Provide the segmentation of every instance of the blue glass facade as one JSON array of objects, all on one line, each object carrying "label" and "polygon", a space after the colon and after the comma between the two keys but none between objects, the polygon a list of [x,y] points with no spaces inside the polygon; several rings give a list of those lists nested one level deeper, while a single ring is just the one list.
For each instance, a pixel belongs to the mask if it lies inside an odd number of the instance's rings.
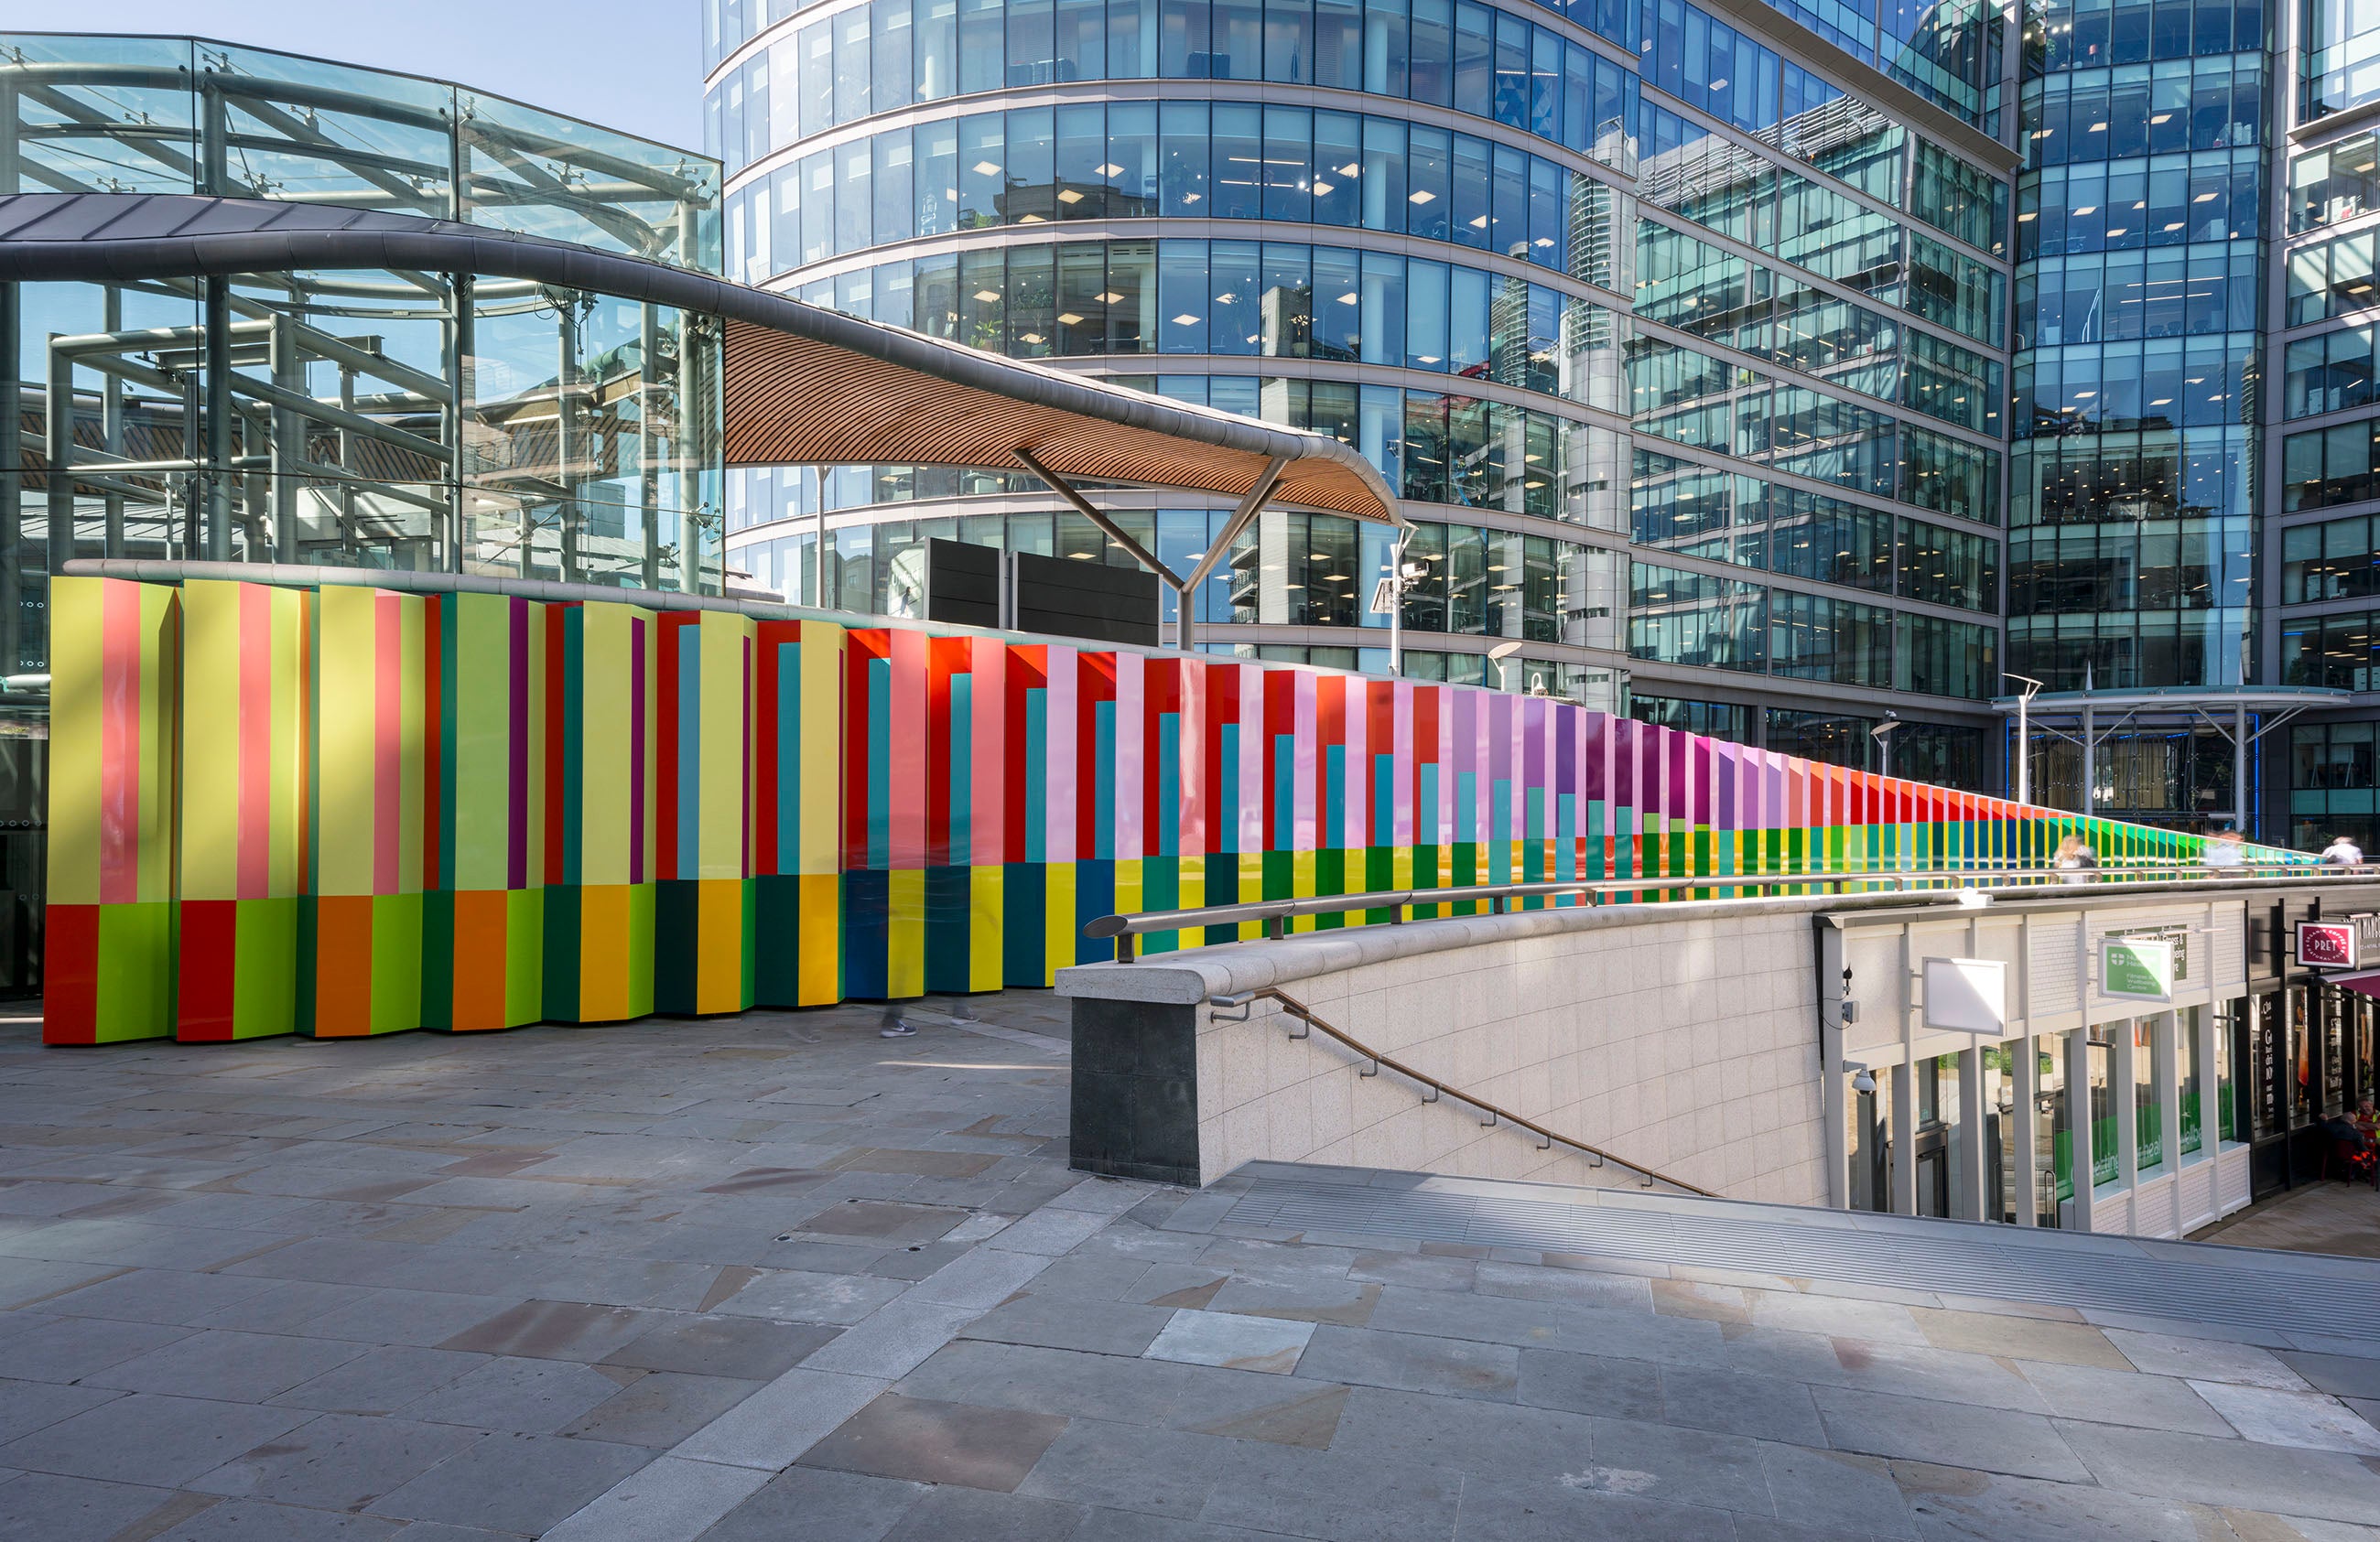
[{"label": "blue glass facade", "polygon": [[[1416,524],[1405,554],[1426,570],[1402,612],[1410,672],[1473,679],[1496,638],[1524,643],[1514,681],[1619,704],[1632,676],[1734,693],[1753,737],[1771,698],[1821,715],[1840,686],[1879,716],[1933,711],[1960,767],[1982,764],[1983,699],[1997,691],[2008,455],[2012,188],[1974,137],[1999,131],[2003,32],[1981,6],[1864,17],[1839,54],[1781,18],[1736,26],[1682,0],[1547,6],[1451,0],[877,0],[793,8],[714,2],[707,10],[711,142],[730,169],[723,229],[729,273],[874,319],[1341,437],[1375,459]],[[1118,562],[1130,559],[1018,474],[879,466],[745,472],[729,488],[730,551],[758,583],[856,609],[902,609],[916,544],[930,534]],[[1329,516],[1269,511],[1196,597],[1208,645],[1385,669],[1385,616],[1365,603],[1391,560],[1388,541]],[[1220,523],[1218,512],[1119,489],[1101,499],[1163,561],[1192,566]]]},{"label": "blue glass facade", "polygon": [[2026,167],[2019,179],[2009,614],[2010,667],[2058,689],[2238,686],[2250,678],[2259,423],[2268,70],[2256,6],[2091,6],[2060,0],[2041,8],[2026,31],[2019,124]]}]

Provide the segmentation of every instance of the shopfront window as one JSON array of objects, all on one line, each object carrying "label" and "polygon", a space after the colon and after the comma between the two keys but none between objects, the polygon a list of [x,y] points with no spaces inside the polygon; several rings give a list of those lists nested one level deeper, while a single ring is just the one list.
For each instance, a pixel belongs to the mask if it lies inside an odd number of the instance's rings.
[{"label": "shopfront window", "polygon": [[2178,1154],[2185,1160],[2201,1150],[2200,1033],[2207,1008],[2191,1008],[2178,1014],[2176,1026],[2176,1077],[2179,1107]]},{"label": "shopfront window", "polygon": [[2025,1041],[2017,1038],[2002,1044],[1983,1046],[1980,1056],[1983,1082],[1985,1186],[1985,1219],[2012,1225],[2017,1220],[2017,1175],[2015,1164],[2016,1116],[2022,1090],[2019,1075]]},{"label": "shopfront window", "polygon": [[2035,1051],[2035,1079],[2037,1093],[2034,1103],[2036,1225],[2046,1227],[2060,1226],[2061,1203],[2071,1199],[2073,1168],[2068,1101],[2064,1095],[2063,1039],[2054,1038],[2037,1041]]},{"label": "shopfront window", "polygon": [[2093,1038],[2086,1047],[2092,1183],[2095,1188],[2116,1181],[2119,1172],[2116,1117],[2111,1074],[2112,1046],[2107,1036],[2125,1030],[2119,1026],[2097,1026],[2091,1030]]},{"label": "shopfront window", "polygon": [[2144,1178],[2164,1166],[2166,1154],[2159,1088],[2157,1037],[2152,1020],[2136,1020],[2132,1027],[2132,1094],[2135,1120],[2136,1174]]},{"label": "shopfront window", "polygon": [[2310,1020],[2313,988],[2300,985],[2287,990],[2289,1099],[2288,1105],[2288,1126],[2293,1129],[2308,1125],[2313,1121],[2317,1091],[2314,1062],[2314,1036]]},{"label": "shopfront window", "polygon": [[2288,1092],[2291,1061],[2289,1035],[2284,1023],[2284,996],[2278,992],[2253,997],[2245,1038],[2246,1058],[2244,1066],[2249,1094],[2249,1138],[2255,1142],[2283,1134],[2288,1126],[2289,1101]]},{"label": "shopfront window", "polygon": [[2244,1044],[2248,1029],[2248,1002],[2236,998],[2218,1005],[2214,1042],[2216,1097],[2216,1129],[2218,1141],[2243,1142],[2248,1138],[2246,1127],[2247,1113],[2238,1089],[2238,1071],[2249,1062]]}]

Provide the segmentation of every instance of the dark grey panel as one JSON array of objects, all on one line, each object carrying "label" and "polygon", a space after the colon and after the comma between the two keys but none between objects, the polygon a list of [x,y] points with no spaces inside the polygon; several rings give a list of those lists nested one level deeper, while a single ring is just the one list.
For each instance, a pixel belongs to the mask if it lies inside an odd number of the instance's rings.
[{"label": "dark grey panel", "polygon": [[1074,1003],[1070,1165],[1084,1172],[1196,1186],[1199,1183],[1196,1038],[1197,1007],[1078,998]]},{"label": "dark grey panel", "polygon": [[992,628],[1000,625],[1001,552],[995,548],[930,537],[928,542],[926,589],[926,618],[932,621]]}]

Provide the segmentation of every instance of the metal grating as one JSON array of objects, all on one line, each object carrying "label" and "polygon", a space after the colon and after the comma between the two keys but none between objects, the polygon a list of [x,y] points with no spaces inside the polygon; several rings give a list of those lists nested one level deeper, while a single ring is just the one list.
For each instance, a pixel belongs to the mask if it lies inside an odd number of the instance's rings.
[{"label": "metal grating", "polygon": [[2174,1257],[2190,1245],[2152,1244],[2157,1254],[2107,1246],[2109,1239],[1912,1218],[1794,1219],[1791,1208],[1681,1197],[1613,1205],[1476,1192],[1349,1182],[1318,1182],[1260,1174],[1225,1219],[1234,1224],[1594,1255],[2028,1302],[2263,1330],[2380,1342],[2380,1325],[2368,1309],[2380,1285],[2380,1263],[2362,1269],[2336,1259],[2265,1263],[2247,1250],[2207,1247],[2204,1262]]}]

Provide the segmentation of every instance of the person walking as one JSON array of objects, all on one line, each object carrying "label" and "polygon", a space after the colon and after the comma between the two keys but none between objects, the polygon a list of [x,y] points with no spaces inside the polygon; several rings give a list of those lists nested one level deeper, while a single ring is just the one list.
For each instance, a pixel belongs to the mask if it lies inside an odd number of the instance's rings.
[{"label": "person walking", "polygon": [[2228,828],[2221,832],[2207,844],[2203,855],[2203,865],[2210,868],[2226,869],[2238,869],[2246,866],[2246,854],[2243,837],[2236,828]]},{"label": "person walking", "polygon": [[2073,885],[2085,884],[2094,881],[2091,871],[2098,867],[2095,855],[2085,841],[2078,834],[2069,834],[2058,844],[2052,866],[2063,875],[2060,881]]},{"label": "person walking", "polygon": [[2339,867],[2358,867],[2364,863],[2364,856],[2362,850],[2350,837],[2342,832],[2334,836],[2329,844],[2321,853],[2318,859],[2323,865]]}]

